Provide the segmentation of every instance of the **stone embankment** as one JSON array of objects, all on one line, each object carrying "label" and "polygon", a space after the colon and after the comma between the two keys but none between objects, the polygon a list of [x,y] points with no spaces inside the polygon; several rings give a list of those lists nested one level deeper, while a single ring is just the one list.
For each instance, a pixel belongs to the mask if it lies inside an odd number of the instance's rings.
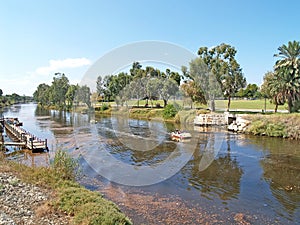
[{"label": "stone embankment", "polygon": [[227,128],[229,131],[245,133],[247,129],[248,125],[252,124],[250,123],[252,122],[246,119],[241,115],[236,115],[235,120],[234,120],[229,124]]},{"label": "stone embankment", "polygon": [[47,202],[51,197],[51,193],[39,187],[21,182],[17,177],[10,173],[0,173],[0,225],[28,224],[70,224],[69,219],[66,215],[55,212],[49,206]]}]

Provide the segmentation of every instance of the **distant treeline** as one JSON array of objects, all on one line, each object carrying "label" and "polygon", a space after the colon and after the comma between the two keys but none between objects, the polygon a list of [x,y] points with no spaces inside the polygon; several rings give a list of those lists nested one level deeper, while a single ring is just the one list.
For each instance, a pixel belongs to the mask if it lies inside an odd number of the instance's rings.
[{"label": "distant treeline", "polygon": [[0,90],[0,107],[12,105],[12,104],[23,103],[29,102],[33,100],[33,98],[29,96],[24,96],[26,95],[21,96],[15,93],[14,93],[10,95],[3,95],[3,92],[1,88]]}]

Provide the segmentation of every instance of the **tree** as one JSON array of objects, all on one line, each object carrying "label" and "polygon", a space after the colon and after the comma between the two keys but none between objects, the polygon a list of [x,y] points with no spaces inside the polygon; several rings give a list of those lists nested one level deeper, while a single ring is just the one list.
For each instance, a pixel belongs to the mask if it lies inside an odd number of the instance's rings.
[{"label": "tree", "polygon": [[256,98],[261,96],[260,91],[259,93],[259,88],[257,84],[248,84],[246,88],[242,88],[237,92],[236,96],[243,98]]},{"label": "tree", "polygon": [[[196,102],[202,104],[207,104],[207,103],[204,92],[203,92],[201,88],[198,87],[195,81],[191,80],[190,80],[181,85],[181,89],[185,95],[189,97],[192,101],[192,102]],[[192,105],[191,103],[191,107],[192,109]]]},{"label": "tree", "polygon": [[160,79],[155,78],[151,78],[147,83],[147,95],[149,100],[150,98],[152,108],[153,106],[153,101],[151,100],[157,99],[158,99],[158,98],[160,94],[159,90],[161,90],[162,86],[162,82],[160,82]]},{"label": "tree", "polygon": [[41,106],[48,105],[50,104],[49,98],[50,90],[50,86],[44,83],[40,84],[39,85],[36,90],[33,94],[33,98],[36,102],[40,103]]},{"label": "tree", "polygon": [[50,98],[53,103],[53,104],[57,105],[61,108],[65,108],[66,100],[66,94],[68,90],[69,86],[69,81],[67,77],[66,77],[64,73],[55,73],[55,76],[57,76],[57,77],[53,77],[53,79],[50,91]]},{"label": "tree", "polygon": [[102,96],[104,99],[105,89],[104,84],[104,80],[102,80],[102,76],[98,76],[97,78],[96,85],[97,83],[96,87],[98,95],[98,96]]},{"label": "tree", "polygon": [[174,79],[172,80],[176,81],[177,85],[179,86],[181,81],[181,77],[179,73],[177,72],[173,72],[173,70],[170,74],[169,79]]},{"label": "tree", "polygon": [[142,68],[142,65],[138,62],[133,62],[132,67],[130,70],[131,77],[132,75],[133,77],[137,75],[138,71]]},{"label": "tree", "polygon": [[76,98],[78,102],[82,102],[84,103],[89,107],[87,108],[91,108],[91,103],[90,98],[91,94],[90,89],[87,85],[83,85],[85,86],[80,86],[77,91],[76,94]]},{"label": "tree", "polygon": [[278,107],[278,105],[283,105],[285,102],[286,101],[284,96],[282,92],[282,84],[277,78],[275,75],[275,73],[270,71],[265,74],[263,83],[261,87],[261,91],[262,95],[266,98],[269,98],[271,101],[271,103],[275,104],[275,108],[274,110],[276,114]]},{"label": "tree", "polygon": [[175,96],[176,94],[179,90],[179,88],[176,82],[172,79],[165,79],[161,78],[157,81],[160,82],[162,87],[159,91],[162,98],[164,102],[164,108],[168,103],[168,101],[171,96]]},{"label": "tree", "polygon": [[236,51],[234,47],[224,43],[220,45],[209,49],[207,47],[203,47],[199,48],[198,53],[199,56],[204,62],[207,66],[210,72],[215,75],[215,77],[219,84],[224,95],[224,96],[228,98],[228,103],[227,110],[229,111],[231,101],[231,97],[241,88],[245,87],[246,83],[246,80],[243,75],[240,66],[237,62],[235,58]]},{"label": "tree", "polygon": [[2,97],[3,93],[2,89],[0,89],[0,97]]},{"label": "tree", "polygon": [[79,86],[77,85],[72,85],[74,84],[70,85],[67,91],[66,95],[67,107],[70,109],[73,105],[74,99],[75,101],[75,96],[79,88]]},{"label": "tree", "polygon": [[294,41],[293,42],[289,41],[287,45],[283,45],[278,48],[279,53],[273,55],[280,58],[276,63],[274,67],[275,75],[281,85],[281,92],[286,99],[288,104],[288,110],[290,113],[297,110],[296,106],[297,106],[300,96],[300,42]]}]

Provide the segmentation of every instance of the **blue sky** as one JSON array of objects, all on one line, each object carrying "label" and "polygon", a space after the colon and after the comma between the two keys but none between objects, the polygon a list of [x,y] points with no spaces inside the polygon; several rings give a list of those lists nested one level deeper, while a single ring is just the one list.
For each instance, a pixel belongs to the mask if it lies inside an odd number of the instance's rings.
[{"label": "blue sky", "polygon": [[279,46],[293,40],[300,41],[300,15],[299,11],[300,1],[268,1],[264,0],[240,1],[215,1],[160,1],[156,0],[152,1],[131,0],[125,1],[79,1],[59,0],[45,1],[30,0],[24,1],[12,0],[8,1],[1,1],[0,14],[0,87],[6,95],[13,93],[31,95],[39,84],[44,82],[50,84],[55,72],[64,72],[73,84],[79,82],[89,67],[99,58],[117,47],[131,43],[149,40],[163,41],[173,43],[187,49],[196,54],[200,46],[215,46],[225,42],[237,48],[236,57],[242,68],[248,83],[261,83],[264,73],[272,69],[276,60],[273,56]]}]

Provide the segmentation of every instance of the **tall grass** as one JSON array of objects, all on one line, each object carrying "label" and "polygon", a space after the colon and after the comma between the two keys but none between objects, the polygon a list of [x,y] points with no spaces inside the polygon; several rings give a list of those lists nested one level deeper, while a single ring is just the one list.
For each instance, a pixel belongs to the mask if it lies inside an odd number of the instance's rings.
[{"label": "tall grass", "polygon": [[6,160],[2,155],[0,158],[0,172],[12,172],[25,182],[34,184],[54,191],[56,197],[48,202],[48,205],[54,209],[61,211],[73,217],[74,224],[132,224],[129,218],[124,215],[113,202],[107,200],[99,193],[90,191],[76,183],[75,179],[78,175],[79,167],[78,162],[72,158],[65,151],[59,150],[56,153],[53,161],[49,167],[28,167],[17,162]]},{"label": "tall grass", "polygon": [[295,139],[300,140],[300,114],[294,113],[296,114],[283,114],[261,115],[247,115],[247,118],[251,121],[252,121],[251,125],[247,128],[247,132],[257,135],[264,135],[276,137],[281,137]]}]

